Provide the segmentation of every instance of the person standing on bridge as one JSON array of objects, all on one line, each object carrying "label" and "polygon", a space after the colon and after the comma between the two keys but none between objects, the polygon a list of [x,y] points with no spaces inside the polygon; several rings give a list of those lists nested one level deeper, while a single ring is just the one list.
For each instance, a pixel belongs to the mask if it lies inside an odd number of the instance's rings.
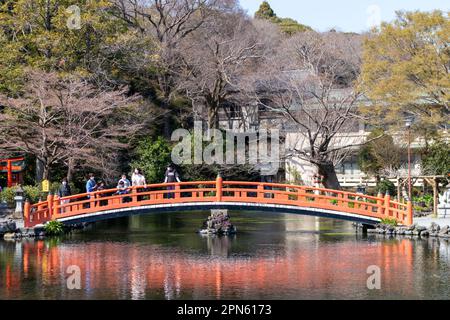
[{"label": "person standing on bridge", "polygon": [[71,195],[71,188],[67,180],[67,178],[63,178],[63,179],[60,186],[58,190],[58,195],[60,198],[65,197],[67,197]]},{"label": "person standing on bridge", "polygon": [[[71,195],[71,188],[67,180],[67,178],[63,178],[62,182],[58,190],[58,194],[59,198],[67,197]],[[63,207],[66,204],[70,202],[70,199],[63,199],[59,201],[62,207],[61,210],[61,214],[65,212],[65,207]]]},{"label": "person standing on bridge", "polygon": [[[146,186],[146,180],[140,169],[136,168],[132,176],[132,186],[142,186],[145,188],[138,188],[137,187],[136,192],[141,192],[145,190]],[[138,196],[137,199],[139,201],[143,199],[143,197],[142,196]]]},{"label": "person standing on bridge", "polygon": [[[90,173],[89,176],[89,178],[86,184],[86,191],[88,194],[87,198],[90,199],[91,197],[90,193],[92,193],[96,191],[98,186],[95,179],[95,175],[92,173]],[[88,207],[90,206],[89,202],[88,204],[87,203]]]},{"label": "person standing on bridge", "polygon": [[135,186],[146,186],[146,180],[143,174],[142,174],[140,169],[136,168],[132,176],[132,185]]},{"label": "person standing on bridge", "polygon": [[98,186],[95,179],[95,175],[92,173],[90,173],[89,176],[89,178],[86,184],[86,191],[87,193],[91,193],[96,191]]},{"label": "person standing on bridge", "polygon": [[[170,183],[181,182],[179,175],[176,169],[174,168],[172,164],[168,164],[167,169],[165,173],[165,178],[164,183]],[[176,186],[172,185],[170,186],[168,186],[167,190],[174,190]],[[174,194],[172,193],[168,193],[168,197],[169,199],[174,197]]]},{"label": "person standing on bridge", "polygon": [[[97,191],[102,191],[106,190],[106,187],[105,182],[101,181],[97,184]],[[106,206],[108,203],[108,201],[106,200],[100,200],[99,205],[102,206]],[[108,196],[104,193],[101,192],[97,195],[101,198],[106,196]]]}]

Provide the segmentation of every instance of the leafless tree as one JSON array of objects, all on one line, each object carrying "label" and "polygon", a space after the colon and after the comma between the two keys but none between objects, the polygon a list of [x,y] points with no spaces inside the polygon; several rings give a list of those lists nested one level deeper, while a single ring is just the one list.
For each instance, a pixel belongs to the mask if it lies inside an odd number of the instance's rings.
[{"label": "leafless tree", "polygon": [[170,123],[172,111],[171,102],[177,91],[177,83],[182,63],[180,52],[180,45],[190,35],[198,30],[211,16],[211,12],[219,9],[224,10],[234,5],[235,0],[111,0],[114,5],[113,14],[127,22],[131,26],[139,30],[142,36],[151,38],[156,43],[157,47],[152,66],[156,72],[155,77],[159,98],[162,107],[165,111],[164,122],[164,133],[168,138],[171,133]]},{"label": "leafless tree", "polygon": [[138,112],[139,104],[136,96],[126,97],[126,87],[118,91],[101,91],[80,78],[71,78],[61,79],[54,73],[49,73],[30,71],[22,97],[7,97],[0,94],[0,105],[4,106],[4,110],[0,114],[0,144],[3,150],[17,151],[35,156],[37,160],[38,167],[42,167],[42,174],[37,174],[38,181],[49,178],[51,168],[56,164],[62,164],[67,166],[70,179],[76,166],[95,169],[103,171],[105,163],[112,164],[117,163],[114,158],[119,150],[126,148],[127,142],[141,127],[143,118],[134,116]]},{"label": "leafless tree", "polygon": [[227,100],[234,100],[235,104],[240,105],[243,101],[238,98],[248,75],[256,70],[263,60],[265,41],[252,22],[244,13],[236,8],[236,12],[216,13],[215,18],[202,26],[197,33],[191,35],[182,50],[184,63],[183,76],[179,86],[184,90],[187,96],[193,100],[193,104],[204,106],[209,128],[218,128],[219,122],[219,111]]},{"label": "leafless tree", "polygon": [[209,128],[217,128],[219,124],[219,112],[231,117],[225,105],[233,105],[237,107],[239,116],[246,117],[252,114],[252,110],[241,112],[247,105],[255,105],[254,98],[248,96],[248,83],[259,68],[263,68],[266,55],[271,54],[281,34],[267,23],[250,20],[240,9],[236,8],[233,12],[216,12],[213,20],[204,23],[197,33],[192,34],[183,46],[183,57],[184,65],[182,77],[179,86],[193,102],[194,108],[200,106],[204,111],[195,109],[207,119]]},{"label": "leafless tree", "polygon": [[321,34],[314,32],[305,32],[285,40],[284,45],[280,47],[279,54],[273,60],[264,77],[257,78],[259,101],[267,108],[283,115],[286,120],[285,126],[294,128],[290,141],[286,142],[287,151],[290,155],[307,161],[316,166],[319,175],[323,176],[323,184],[328,188],[339,189],[340,185],[335,172],[335,165],[339,163],[351,147],[358,144],[352,137],[352,132],[358,131],[358,117],[356,109],[362,94],[354,89],[354,84],[359,73],[360,63],[360,38],[356,36],[333,32]]}]

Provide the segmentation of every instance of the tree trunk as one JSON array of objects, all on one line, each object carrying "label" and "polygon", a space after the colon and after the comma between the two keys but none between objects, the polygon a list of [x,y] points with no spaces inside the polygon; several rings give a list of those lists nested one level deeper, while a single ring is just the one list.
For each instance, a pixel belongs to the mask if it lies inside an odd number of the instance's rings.
[{"label": "tree trunk", "polygon": [[50,170],[49,165],[45,164],[44,163],[43,170],[43,174],[42,176],[43,180],[48,180],[49,176],[49,172]]},{"label": "tree trunk", "polygon": [[38,183],[42,182],[44,174],[44,163],[38,158],[36,158],[36,167],[35,174],[36,182]]},{"label": "tree trunk", "polygon": [[338,190],[342,189],[338,180],[334,165],[331,163],[327,162],[319,165],[317,165],[318,169],[318,174],[322,176],[323,178],[323,184],[325,188]]},{"label": "tree trunk", "polygon": [[68,181],[72,181],[73,177],[74,167],[74,161],[71,157],[68,161],[68,164],[67,177],[66,177]]},{"label": "tree trunk", "polygon": [[208,128],[211,129],[218,129],[219,127],[219,122],[217,109],[213,107],[209,106],[208,107]]},{"label": "tree trunk", "polygon": [[172,123],[171,125],[172,117],[172,111],[168,99],[164,99],[161,105],[164,111],[163,122],[163,134],[165,138],[169,139],[171,138],[172,130]]}]

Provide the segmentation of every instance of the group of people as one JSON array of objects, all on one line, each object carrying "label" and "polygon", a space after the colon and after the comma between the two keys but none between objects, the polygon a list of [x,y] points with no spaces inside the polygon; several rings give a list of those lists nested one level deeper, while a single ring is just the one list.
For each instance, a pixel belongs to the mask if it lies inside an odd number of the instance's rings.
[{"label": "group of people", "polygon": [[[146,189],[147,183],[145,177],[140,169],[136,167],[131,177],[131,181],[127,178],[127,174],[124,173],[118,181],[114,195],[123,195],[131,193],[131,187],[142,187],[142,189]],[[104,181],[96,181],[94,173],[90,173],[86,185],[86,192],[90,199],[90,194],[97,191],[101,191],[106,189],[106,185]],[[181,182],[180,176],[175,168],[172,164],[168,164],[165,174],[164,183],[168,183]],[[60,198],[72,196],[72,191],[67,179],[68,178],[63,178],[63,179],[57,193]],[[69,202],[69,200],[61,200],[61,204],[65,204]],[[174,186],[168,186],[168,190],[173,190]],[[173,197],[173,194],[169,193],[168,196],[169,198]],[[131,199],[124,198],[125,203]]]},{"label": "group of people", "polygon": [[[116,194],[121,195],[130,193],[130,187],[141,187],[146,188],[147,183],[145,177],[140,169],[136,168],[133,173],[131,177],[131,182],[127,177],[127,176],[124,172],[117,184],[117,190]],[[86,191],[88,194],[96,191],[100,191],[105,189],[105,183],[101,181],[98,183],[96,182],[94,174],[90,174],[88,180],[86,184]],[[180,177],[177,171],[173,165],[169,164],[166,170],[164,183],[168,183],[181,182]],[[171,185],[168,189],[172,189]]]}]

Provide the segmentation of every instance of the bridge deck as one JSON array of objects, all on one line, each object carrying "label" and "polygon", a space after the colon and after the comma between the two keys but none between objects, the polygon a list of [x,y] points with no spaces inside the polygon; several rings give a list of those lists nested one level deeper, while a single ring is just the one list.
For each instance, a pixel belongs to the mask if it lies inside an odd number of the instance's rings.
[{"label": "bridge deck", "polygon": [[25,208],[25,226],[30,227],[52,220],[58,220],[68,223],[87,220],[93,221],[122,215],[151,210],[191,210],[196,207],[201,208],[224,206],[235,208],[244,206],[253,210],[288,212],[321,216],[326,216],[349,220],[375,223],[385,218],[396,219],[400,224],[407,225],[412,224],[412,207],[410,202],[404,203],[392,201],[389,195],[376,197],[337,190],[284,184],[230,181],[223,181],[220,177],[215,181],[183,182],[179,183],[157,184],[129,188],[128,194],[118,194],[116,189],[107,190],[61,198],[49,195],[47,200],[33,205],[26,203]]}]

